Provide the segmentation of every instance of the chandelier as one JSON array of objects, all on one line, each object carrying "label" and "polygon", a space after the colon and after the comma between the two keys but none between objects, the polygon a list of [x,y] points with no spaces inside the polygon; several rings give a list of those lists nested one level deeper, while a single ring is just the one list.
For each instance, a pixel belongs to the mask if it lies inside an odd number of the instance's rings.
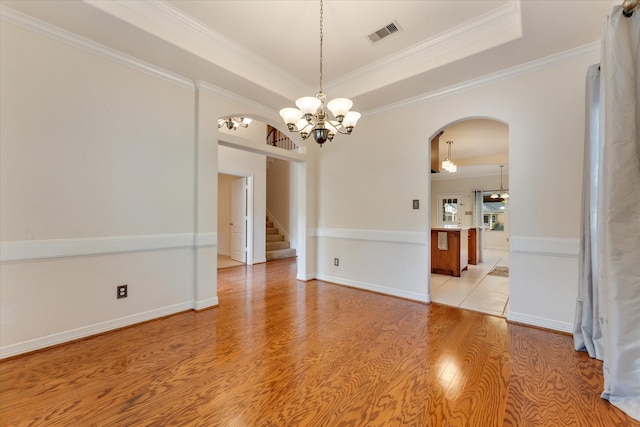
[{"label": "chandelier", "polygon": [[453,141],[447,141],[448,147],[448,154],[442,162],[442,168],[447,171],[451,173],[457,172],[457,166],[453,163],[452,159],[451,150],[451,146],[453,143]]},{"label": "chandelier", "polygon": [[238,127],[247,128],[253,120],[249,118],[237,117],[228,117],[219,119],[218,120],[218,128],[225,126],[230,130],[237,130]]},{"label": "chandelier", "polygon": [[499,191],[495,191],[491,194],[490,198],[492,199],[496,199],[500,198],[504,200],[505,199],[509,198],[509,196],[508,191],[503,189],[502,177],[502,173],[504,165],[500,165],[501,176],[500,185],[500,189]]},{"label": "chandelier", "polygon": [[[322,84],[323,80],[323,0],[320,0],[320,45],[319,92],[314,96],[303,97],[296,100],[296,108],[285,108],[279,111],[281,116],[290,131],[298,132],[304,141],[313,134],[315,140],[321,147],[327,140],[331,141],[337,133],[350,134],[361,116],[358,112],[350,111],[353,104],[351,100],[344,98],[337,98],[326,103],[326,96],[323,92]],[[332,113],[334,119],[330,119],[327,109]]]}]

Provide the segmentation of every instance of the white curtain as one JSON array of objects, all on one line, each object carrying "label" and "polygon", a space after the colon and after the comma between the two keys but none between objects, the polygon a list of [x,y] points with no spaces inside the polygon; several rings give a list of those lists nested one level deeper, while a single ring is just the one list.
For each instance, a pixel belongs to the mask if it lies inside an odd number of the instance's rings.
[{"label": "white curtain", "polygon": [[640,10],[636,10],[632,17],[625,17],[620,6],[614,6],[604,25],[600,71],[595,67],[590,68],[587,77],[587,120],[585,146],[579,292],[574,330],[575,349],[588,351],[590,356],[603,360],[604,378],[603,397],[635,419],[640,420],[640,89]]},{"label": "white curtain", "polygon": [[473,226],[482,227],[483,225],[483,190],[474,190],[474,196],[473,221]]}]

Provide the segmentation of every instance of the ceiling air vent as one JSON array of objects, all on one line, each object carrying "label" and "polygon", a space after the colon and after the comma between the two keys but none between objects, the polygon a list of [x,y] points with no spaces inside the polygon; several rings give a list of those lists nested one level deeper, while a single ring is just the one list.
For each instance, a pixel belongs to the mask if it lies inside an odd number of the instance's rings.
[{"label": "ceiling air vent", "polygon": [[393,22],[367,36],[367,37],[371,43],[375,43],[388,36],[399,31],[401,29],[396,21]]}]

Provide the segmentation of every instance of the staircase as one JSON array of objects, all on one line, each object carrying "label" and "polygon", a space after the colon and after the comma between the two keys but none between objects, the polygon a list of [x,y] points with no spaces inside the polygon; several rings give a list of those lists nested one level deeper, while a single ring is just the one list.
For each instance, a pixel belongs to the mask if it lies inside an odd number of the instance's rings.
[{"label": "staircase", "polygon": [[269,221],[267,216],[266,223],[266,261],[284,258],[295,257],[296,255],[296,250],[290,247],[290,243],[284,239],[284,236],[279,233],[279,229],[274,226],[273,222]]}]

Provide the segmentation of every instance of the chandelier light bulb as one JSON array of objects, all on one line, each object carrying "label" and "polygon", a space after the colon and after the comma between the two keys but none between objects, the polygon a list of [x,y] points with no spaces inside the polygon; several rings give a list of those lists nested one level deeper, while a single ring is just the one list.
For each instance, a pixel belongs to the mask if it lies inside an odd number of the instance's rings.
[{"label": "chandelier light bulb", "polygon": [[336,98],[327,103],[327,107],[331,112],[336,119],[340,122],[342,122],[344,118],[347,114],[351,108],[353,104],[353,102],[347,98]]},{"label": "chandelier light bulb", "polygon": [[315,115],[319,107],[323,104],[321,100],[315,97],[303,97],[296,100],[296,105],[305,116],[309,115],[311,116]]},{"label": "chandelier light bulb", "polygon": [[299,109],[295,108],[284,108],[280,110],[280,115],[283,119],[286,125],[288,126],[289,130],[293,130],[293,129],[296,124],[301,118],[303,114]]},{"label": "chandelier light bulb", "polygon": [[349,133],[351,133],[351,131],[356,124],[359,119],[360,119],[361,115],[359,112],[351,111],[349,111],[345,116],[342,122],[342,125],[346,128]]}]

